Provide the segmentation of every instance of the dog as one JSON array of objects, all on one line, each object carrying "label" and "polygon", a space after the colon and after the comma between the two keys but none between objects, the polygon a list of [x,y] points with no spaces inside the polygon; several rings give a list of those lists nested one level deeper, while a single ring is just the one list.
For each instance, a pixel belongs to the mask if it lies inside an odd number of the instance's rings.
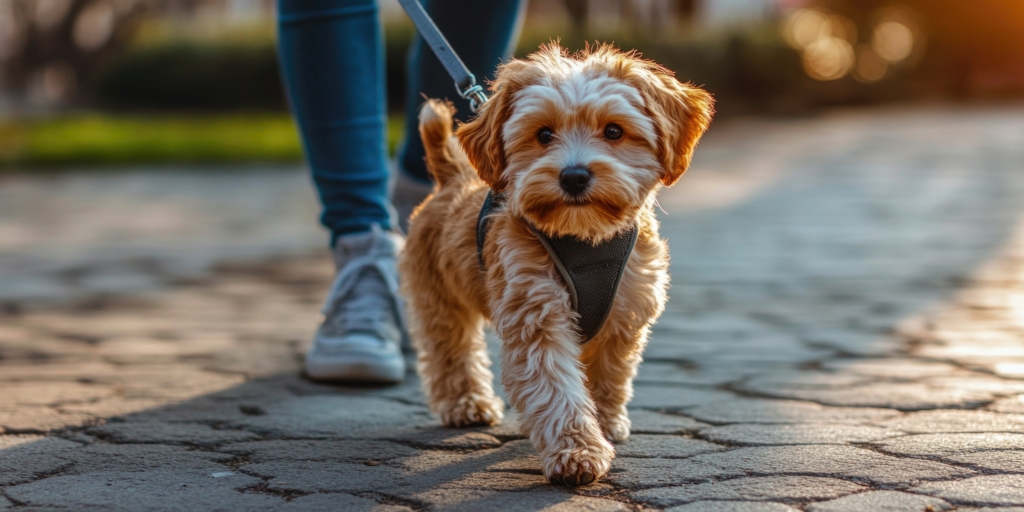
[{"label": "dog", "polygon": [[[430,407],[447,426],[491,425],[502,421],[504,402],[496,396],[482,329],[490,321],[501,340],[502,384],[513,406],[519,411],[521,427],[541,456],[543,474],[551,482],[573,486],[589,484],[607,473],[615,454],[612,442],[624,442],[631,434],[627,406],[650,327],[664,310],[669,282],[668,244],[660,238],[654,211],[658,189],[674,184],[686,171],[696,146],[712,119],[714,98],[704,90],[678,81],[670,71],[633,53],[623,52],[609,45],[597,45],[573,54],[552,42],[526,58],[503,62],[490,86],[491,96],[474,118],[453,132],[453,106],[438,100],[428,100],[421,110],[419,127],[429,169],[436,183],[432,194],[414,211],[399,266],[412,340],[418,355],[418,369]],[[567,286],[534,230],[551,237],[570,236],[596,245],[635,225],[637,242],[628,258],[609,315],[595,336],[583,345]],[[478,258],[477,236],[478,216],[490,190],[507,199],[488,216],[489,228]]]}]

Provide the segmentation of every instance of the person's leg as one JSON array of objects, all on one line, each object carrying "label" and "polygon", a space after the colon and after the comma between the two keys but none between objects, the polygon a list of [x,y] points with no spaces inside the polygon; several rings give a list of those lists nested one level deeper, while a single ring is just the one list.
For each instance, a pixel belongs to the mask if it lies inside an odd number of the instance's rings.
[{"label": "person's leg", "polygon": [[331,232],[332,246],[339,235],[369,231],[376,224],[387,230],[391,228],[391,210],[387,196],[388,172],[386,148],[386,117],[383,44],[375,0],[278,0],[278,39],[280,63],[288,100],[301,133],[307,160],[323,206],[321,221]]},{"label": "person's leg", "polygon": [[386,115],[383,47],[375,0],[278,0],[279,54],[286,91],[303,140],[306,157],[323,206],[322,222],[331,232],[331,242],[337,273],[324,307],[324,319],[306,356],[306,373],[314,379],[398,382],[404,377],[405,365],[400,347],[404,329],[397,285],[397,257],[405,238],[391,231],[391,209],[387,196],[388,173],[385,132]]},{"label": "person's leg", "polygon": [[[492,79],[498,64],[512,56],[525,13],[526,0],[424,0],[426,9],[455,51],[477,79],[478,84],[485,85],[486,80]],[[403,147],[398,157],[399,168],[405,173],[396,177],[395,205],[403,222],[405,216],[429,191],[430,180],[424,161],[424,150],[417,131],[417,116],[424,95],[430,98],[446,98],[452,100],[457,109],[457,119],[465,121],[472,115],[467,102],[458,96],[452,79],[420,37],[416,37],[410,50],[407,67],[406,114],[405,137]]]}]

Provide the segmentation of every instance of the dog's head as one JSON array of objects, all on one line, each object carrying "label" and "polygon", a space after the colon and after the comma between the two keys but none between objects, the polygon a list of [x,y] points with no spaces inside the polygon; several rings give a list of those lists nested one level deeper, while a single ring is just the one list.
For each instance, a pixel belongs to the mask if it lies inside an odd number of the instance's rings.
[{"label": "dog's head", "polygon": [[713,113],[713,99],[707,92],[676,80],[671,72],[654,63],[603,44],[572,55],[554,43],[523,60],[514,60],[501,65],[491,86],[492,96],[476,118],[458,128],[458,139],[481,178],[495,190],[505,192],[510,209],[550,236],[571,235],[597,242],[608,238],[628,226],[661,184],[673,185],[687,169],[695,146],[709,124]]}]

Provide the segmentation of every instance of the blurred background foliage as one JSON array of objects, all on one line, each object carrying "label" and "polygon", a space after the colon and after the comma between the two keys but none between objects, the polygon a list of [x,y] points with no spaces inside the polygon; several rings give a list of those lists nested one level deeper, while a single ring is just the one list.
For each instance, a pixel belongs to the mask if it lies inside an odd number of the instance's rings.
[{"label": "blurred background foliage", "polygon": [[[276,64],[272,0],[1,0],[0,5],[0,158],[7,166],[179,162],[298,161],[302,152],[287,113]],[[553,38],[576,50],[586,41],[610,41],[625,49],[635,49],[716,95],[721,118],[733,115],[805,115],[823,108],[903,101],[966,100],[1015,97],[1024,92],[1024,2],[1011,0],[609,0],[532,1],[517,55],[526,55]],[[415,33],[393,0],[381,2],[385,28],[389,107],[396,113],[402,111],[406,51]],[[400,118],[392,122],[392,145],[400,132]]]}]

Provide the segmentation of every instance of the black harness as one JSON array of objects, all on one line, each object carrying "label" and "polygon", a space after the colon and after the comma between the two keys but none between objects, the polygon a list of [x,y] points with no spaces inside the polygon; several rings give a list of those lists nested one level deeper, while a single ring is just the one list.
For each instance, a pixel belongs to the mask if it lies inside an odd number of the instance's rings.
[{"label": "black harness", "polygon": [[[583,344],[593,338],[604,324],[610,313],[627,262],[637,239],[638,228],[635,223],[628,229],[596,246],[572,236],[548,237],[534,227],[530,227],[550,256],[568,289],[573,310],[579,315],[578,328],[583,337]],[[490,191],[480,210],[477,227],[477,240],[478,258],[481,269],[485,268],[483,249],[487,231],[490,222],[489,215],[504,202],[504,196]]]}]

